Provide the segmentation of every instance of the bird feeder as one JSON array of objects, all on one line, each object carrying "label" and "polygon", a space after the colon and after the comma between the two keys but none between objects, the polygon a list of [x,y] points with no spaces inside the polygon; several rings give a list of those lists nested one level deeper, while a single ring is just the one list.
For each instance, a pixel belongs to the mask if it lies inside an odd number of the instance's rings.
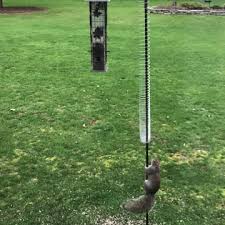
[{"label": "bird feeder", "polygon": [[105,72],[107,69],[107,8],[108,2],[111,0],[88,0],[89,4],[90,16],[90,28],[91,50],[91,57],[92,67],[93,71],[101,72]]}]

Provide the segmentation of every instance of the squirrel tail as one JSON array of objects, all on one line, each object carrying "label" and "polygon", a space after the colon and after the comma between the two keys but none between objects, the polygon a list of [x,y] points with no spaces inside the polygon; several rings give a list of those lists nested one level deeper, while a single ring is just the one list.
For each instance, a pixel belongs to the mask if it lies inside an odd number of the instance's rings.
[{"label": "squirrel tail", "polygon": [[155,195],[143,195],[139,197],[134,199],[131,199],[121,205],[122,208],[130,212],[135,213],[144,213],[150,211],[154,204],[155,197],[153,196]]}]

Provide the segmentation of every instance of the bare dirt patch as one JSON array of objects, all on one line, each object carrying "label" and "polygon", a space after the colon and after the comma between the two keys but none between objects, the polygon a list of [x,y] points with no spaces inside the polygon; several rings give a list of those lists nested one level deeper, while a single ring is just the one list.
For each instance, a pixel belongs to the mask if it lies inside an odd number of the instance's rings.
[{"label": "bare dirt patch", "polygon": [[4,8],[0,8],[0,14],[15,14],[22,13],[20,14],[28,13],[43,12],[48,10],[46,8],[34,7],[2,7]]}]

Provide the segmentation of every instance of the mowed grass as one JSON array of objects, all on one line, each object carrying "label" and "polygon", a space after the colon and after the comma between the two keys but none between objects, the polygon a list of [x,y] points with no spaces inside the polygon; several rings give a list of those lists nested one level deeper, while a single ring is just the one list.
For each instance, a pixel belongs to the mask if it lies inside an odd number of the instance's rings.
[{"label": "mowed grass", "polygon": [[[59,225],[109,224],[113,221],[117,224],[144,224],[144,216],[132,216],[122,211],[119,206],[125,199],[141,194],[143,187],[144,147],[139,143],[138,118],[139,51],[138,4],[134,1],[111,1],[109,8],[109,70],[106,74],[90,73],[88,6],[84,1],[23,0],[19,5],[35,5],[49,8],[48,12],[23,15],[0,15],[0,178],[0,225]],[[156,204],[151,214],[151,220],[153,225],[199,225],[223,225],[225,215],[225,154],[225,43],[225,17],[201,16],[161,16],[151,15],[151,67],[152,123],[153,137],[150,154],[151,158],[159,158],[161,162],[162,187],[157,196]],[[19,4],[13,0],[7,1],[7,5]]]}]

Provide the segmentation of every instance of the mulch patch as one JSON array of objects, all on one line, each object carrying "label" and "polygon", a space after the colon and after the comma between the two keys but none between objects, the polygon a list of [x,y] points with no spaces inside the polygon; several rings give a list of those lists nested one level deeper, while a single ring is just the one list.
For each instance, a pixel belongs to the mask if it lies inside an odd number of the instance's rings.
[{"label": "mulch patch", "polygon": [[5,8],[0,8],[0,14],[9,14],[24,13],[31,13],[38,12],[47,11],[47,9],[46,8],[34,7],[3,7]]}]

